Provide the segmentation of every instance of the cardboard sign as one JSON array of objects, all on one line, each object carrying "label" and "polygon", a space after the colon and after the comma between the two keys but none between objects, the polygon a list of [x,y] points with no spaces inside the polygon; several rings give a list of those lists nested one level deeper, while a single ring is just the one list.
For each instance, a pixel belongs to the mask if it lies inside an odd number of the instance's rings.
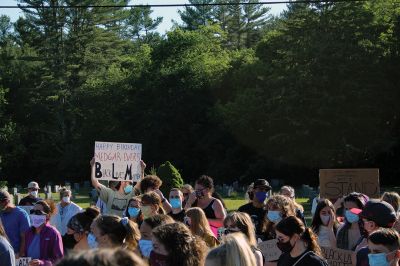
[{"label": "cardboard sign", "polygon": [[323,198],[334,199],[339,198],[352,192],[358,192],[363,193],[367,195],[371,198],[380,198],[379,177],[379,169],[320,169],[319,173],[320,189],[320,197]]},{"label": "cardboard sign", "polygon": [[332,266],[353,266],[352,257],[355,252],[336,248],[332,248],[324,247],[321,246],[321,248],[323,255],[327,260],[329,265]]},{"label": "cardboard sign", "polygon": [[30,257],[22,257],[18,259],[16,259],[16,266],[29,266],[29,261],[30,263],[31,259]]},{"label": "cardboard sign", "polygon": [[277,246],[277,242],[279,242],[275,239],[271,240],[270,240],[262,242],[258,244],[258,247],[261,251],[264,256],[265,260],[265,262],[268,262],[278,260],[280,256],[282,253]]},{"label": "cardboard sign", "polygon": [[139,181],[141,174],[141,170],[140,163],[142,151],[142,145],[133,143],[124,143],[102,142],[95,142],[95,177],[100,180],[125,181]]}]

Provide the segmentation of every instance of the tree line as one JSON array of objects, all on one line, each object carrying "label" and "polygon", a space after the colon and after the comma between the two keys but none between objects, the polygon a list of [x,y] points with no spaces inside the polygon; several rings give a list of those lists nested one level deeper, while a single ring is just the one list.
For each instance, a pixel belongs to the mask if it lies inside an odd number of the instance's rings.
[{"label": "tree line", "polygon": [[[186,7],[178,13],[183,23],[177,23],[163,36],[156,31],[163,18],[151,18],[151,7],[122,8],[129,0],[20,0],[20,4],[36,6],[23,9],[24,16],[12,23],[7,15],[0,18],[0,179],[21,183],[30,177],[42,181],[82,180],[88,178],[88,163],[94,149],[94,140],[143,143],[143,159],[152,167],[171,160],[187,182],[206,172],[220,182],[238,181],[246,183],[255,178],[282,178],[291,184],[317,184],[317,168],[380,167],[383,184],[398,183],[400,156],[399,98],[400,40],[400,5],[394,0],[357,2],[291,3],[280,16],[271,16],[269,8],[255,0],[246,0],[253,5],[234,5],[244,1],[210,0],[190,0],[194,4],[223,2],[232,5]],[[67,7],[76,5],[115,5],[119,7],[83,8]],[[46,8],[62,5],[66,8]]]}]

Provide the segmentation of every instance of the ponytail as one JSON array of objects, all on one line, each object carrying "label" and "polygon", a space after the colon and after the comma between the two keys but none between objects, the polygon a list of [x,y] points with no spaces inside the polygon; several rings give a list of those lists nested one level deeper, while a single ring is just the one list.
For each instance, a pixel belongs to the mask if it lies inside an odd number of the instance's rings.
[{"label": "ponytail", "polygon": [[140,232],[137,224],[127,218],[122,218],[120,222],[124,226],[126,233],[125,239],[124,240],[124,244],[127,249],[134,252],[137,248],[138,244],[138,242],[140,239]]},{"label": "ponytail", "polygon": [[318,243],[317,237],[311,228],[305,228],[305,230],[303,234],[301,236],[301,240],[302,240],[307,244],[308,250],[312,251],[318,255],[318,256],[323,257],[321,249]]}]

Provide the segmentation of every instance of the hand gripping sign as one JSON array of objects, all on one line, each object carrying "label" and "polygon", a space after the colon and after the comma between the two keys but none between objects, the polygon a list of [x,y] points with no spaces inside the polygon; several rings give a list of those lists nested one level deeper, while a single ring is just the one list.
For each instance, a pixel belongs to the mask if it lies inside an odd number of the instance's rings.
[{"label": "hand gripping sign", "polygon": [[142,145],[134,143],[125,143],[103,142],[95,142],[95,177],[99,180],[124,181],[139,181],[141,174],[141,168],[140,164],[142,151]]}]

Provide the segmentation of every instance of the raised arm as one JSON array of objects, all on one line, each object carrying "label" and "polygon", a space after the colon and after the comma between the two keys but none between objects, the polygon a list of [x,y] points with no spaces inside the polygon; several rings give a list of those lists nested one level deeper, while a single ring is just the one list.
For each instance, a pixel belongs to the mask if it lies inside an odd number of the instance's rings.
[{"label": "raised arm", "polygon": [[90,162],[91,168],[91,180],[92,186],[96,188],[98,190],[100,189],[100,185],[101,185],[97,179],[95,177],[95,158],[93,157]]}]

